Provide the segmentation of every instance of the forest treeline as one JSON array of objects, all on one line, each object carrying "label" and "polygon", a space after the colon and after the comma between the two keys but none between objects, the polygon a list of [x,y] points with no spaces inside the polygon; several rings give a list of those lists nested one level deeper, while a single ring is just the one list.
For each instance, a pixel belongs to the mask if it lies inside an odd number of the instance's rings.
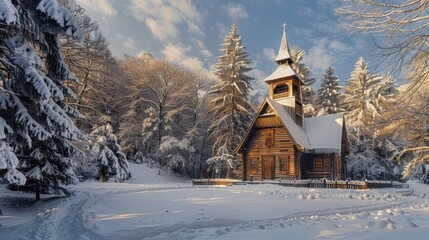
[{"label": "forest treeline", "polygon": [[[40,193],[49,192],[68,193],[64,185],[76,183],[81,179],[96,178],[105,181],[121,181],[129,178],[128,161],[164,168],[192,178],[211,177],[231,177],[237,165],[234,151],[259,106],[253,96],[252,83],[263,80],[249,77],[251,57],[245,50],[244,41],[235,24],[221,42],[219,57],[214,69],[216,79],[210,79],[203,73],[165,59],[158,59],[149,53],[118,58],[113,57],[107,41],[96,22],[73,0],[12,1],[6,0],[0,16],[0,58],[0,175],[15,189]],[[387,60],[396,55],[402,65],[393,65],[401,79],[395,80],[393,76],[374,73],[364,58],[358,58],[354,69],[342,87],[333,67],[329,67],[319,81],[311,74],[311,69],[303,63],[304,51],[295,46],[291,50],[295,70],[305,82],[302,93],[306,118],[345,111],[352,152],[347,158],[348,178],[394,179],[407,178],[421,171],[417,169],[429,161],[429,100],[427,54],[425,41],[418,31],[400,32],[398,28],[420,28],[410,19],[407,27],[388,14],[389,9],[401,9],[405,11],[420,11],[422,6],[394,4],[378,5],[376,0],[354,5],[344,5],[338,11],[351,24],[350,29],[364,29],[365,34],[381,30],[385,34],[378,37],[392,41],[391,49],[381,49]],[[316,82],[320,82],[320,88],[316,89]],[[403,14],[397,10],[398,18]],[[402,45],[396,45],[398,38]],[[385,25],[375,25],[379,21]]]}]

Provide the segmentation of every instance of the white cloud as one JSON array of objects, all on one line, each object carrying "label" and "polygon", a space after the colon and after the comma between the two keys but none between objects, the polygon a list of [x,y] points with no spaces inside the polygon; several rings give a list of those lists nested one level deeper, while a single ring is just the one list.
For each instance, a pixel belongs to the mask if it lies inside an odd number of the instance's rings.
[{"label": "white cloud", "polygon": [[313,42],[315,43],[310,49],[308,53],[304,58],[303,62],[308,65],[315,76],[321,76],[328,67],[332,65],[341,65],[346,58],[354,54],[354,48],[347,44],[338,40],[334,40],[326,38],[321,38]]},{"label": "white cloud", "polygon": [[169,37],[173,37],[173,38],[177,36],[179,32],[177,28],[172,23],[168,22],[160,22],[150,17],[149,17],[145,19],[146,26],[147,25],[148,26],[150,30],[156,38],[161,39],[166,39]]},{"label": "white cloud", "polygon": [[121,44],[124,47],[129,50],[133,50],[137,49],[136,44],[135,46],[135,41],[130,37],[126,37],[120,34],[121,33],[116,33],[114,36],[115,40]]},{"label": "white cloud", "polygon": [[200,28],[201,17],[197,10],[190,0],[177,0],[173,1],[151,0],[133,0],[129,9],[133,13],[134,18],[145,23],[156,38],[162,40],[173,39],[179,36],[178,25],[184,23],[187,25],[189,31],[200,35],[204,35]]},{"label": "white cloud", "polygon": [[106,16],[112,17],[117,15],[117,12],[113,6],[111,2],[112,1],[106,0],[76,0],[77,3],[81,6],[86,9],[89,9],[95,12],[100,13],[101,13]]},{"label": "white cloud", "polygon": [[276,57],[275,50],[272,48],[263,48],[263,53],[267,60],[274,61]]},{"label": "white cloud", "polygon": [[187,47],[180,45],[174,45],[170,43],[168,43],[163,50],[161,50],[162,54],[168,59],[171,61],[179,64],[190,69],[201,71],[206,74],[210,76],[209,70],[208,70],[204,67],[204,63],[197,57],[193,56],[188,56],[188,54],[191,50],[192,48],[188,46],[189,47]]},{"label": "white cloud", "polygon": [[221,6],[224,11],[226,11],[227,14],[230,19],[234,22],[236,22],[241,19],[246,19],[248,16],[248,14],[244,5],[235,3],[229,3],[225,5],[223,5]]},{"label": "white cloud", "polygon": [[189,39],[191,40],[192,44],[198,48],[198,50],[203,57],[208,58],[212,57],[213,54],[208,50],[205,44],[202,40],[194,38]]}]

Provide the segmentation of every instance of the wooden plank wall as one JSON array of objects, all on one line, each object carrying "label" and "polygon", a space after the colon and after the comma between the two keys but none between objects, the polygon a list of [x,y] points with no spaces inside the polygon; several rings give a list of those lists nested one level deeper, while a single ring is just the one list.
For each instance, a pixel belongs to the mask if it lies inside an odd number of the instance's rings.
[{"label": "wooden plank wall", "polygon": [[[287,130],[282,126],[278,126],[281,122],[277,117],[273,116],[276,120],[270,119],[271,120],[266,119],[258,121],[261,123],[267,123],[276,124],[277,126],[268,127],[264,127],[263,124],[259,124],[253,128],[245,146],[246,152],[247,166],[246,175],[248,181],[251,174],[255,181],[262,179],[263,165],[263,161],[264,157],[274,157],[274,179],[294,179],[296,176],[296,170],[294,144]],[[265,142],[265,132],[274,128],[274,145],[270,148],[266,147]],[[288,172],[280,172],[280,157],[289,158]],[[251,159],[258,159],[257,171],[250,171],[250,163]]]}]

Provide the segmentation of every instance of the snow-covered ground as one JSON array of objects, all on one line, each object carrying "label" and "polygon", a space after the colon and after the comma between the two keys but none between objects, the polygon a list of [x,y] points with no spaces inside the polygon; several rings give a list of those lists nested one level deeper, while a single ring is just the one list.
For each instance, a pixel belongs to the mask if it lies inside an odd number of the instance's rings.
[{"label": "snow-covered ground", "polygon": [[406,239],[426,238],[429,231],[429,186],[411,183],[410,189],[350,190],[291,188],[272,185],[255,185],[224,187],[193,187],[189,181],[173,177],[155,168],[151,169],[143,165],[129,164],[134,178],[126,183],[109,183],[87,182],[71,187],[76,194],[68,198],[60,198],[53,196],[44,196],[42,201],[33,203],[33,195],[11,192],[4,188],[0,188],[0,209],[4,212],[0,219],[0,239],[347,239]]}]

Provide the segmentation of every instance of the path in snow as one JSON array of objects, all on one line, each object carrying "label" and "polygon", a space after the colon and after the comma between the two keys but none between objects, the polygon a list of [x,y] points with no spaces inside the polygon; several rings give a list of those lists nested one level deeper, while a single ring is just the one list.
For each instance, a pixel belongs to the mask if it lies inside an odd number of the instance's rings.
[{"label": "path in snow", "polygon": [[[42,240],[47,239],[77,240],[83,240],[90,239],[95,240],[103,238],[94,231],[89,231],[84,225],[85,223],[82,218],[82,207],[91,196],[88,192],[83,192],[71,197],[63,199],[55,208],[46,210],[46,211],[38,216],[42,221],[33,238]],[[34,236],[30,235],[30,239]]]}]

